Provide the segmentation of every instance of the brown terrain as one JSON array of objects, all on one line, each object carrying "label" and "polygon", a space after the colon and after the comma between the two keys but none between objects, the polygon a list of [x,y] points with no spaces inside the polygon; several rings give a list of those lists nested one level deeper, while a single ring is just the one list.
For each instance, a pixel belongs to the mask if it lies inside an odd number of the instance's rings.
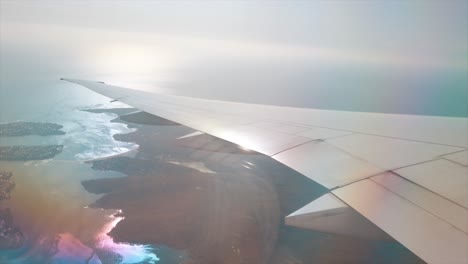
[{"label": "brown terrain", "polygon": [[195,263],[264,263],[264,258],[272,251],[274,244],[270,243],[276,240],[279,217],[279,210],[271,184],[252,175],[237,179],[228,174],[208,174],[175,165],[156,162],[148,166],[155,166],[157,174],[143,172],[137,176],[120,179],[110,179],[84,182],[85,189],[95,192],[112,191],[92,205],[103,208],[121,208],[125,217],[110,234],[118,241],[148,244],[164,244],[174,248],[188,250]]},{"label": "brown terrain", "polygon": [[[93,162],[93,168],[99,170],[112,170],[124,173],[129,177],[83,181],[83,185],[89,192],[105,194],[91,206],[95,207],[121,209],[124,218],[109,234],[117,241],[142,244],[164,245],[187,253],[180,261],[161,259],[160,263],[208,264],[315,263],[418,263],[422,261],[396,242],[369,241],[284,226],[283,220],[285,216],[325,193],[324,188],[303,176],[265,156],[247,152],[227,142],[204,135],[196,143],[197,137],[189,140],[178,141],[174,139],[194,131],[181,126],[154,126],[131,124],[139,130],[130,134],[114,136],[119,140],[135,142],[141,146],[135,157],[117,157]],[[182,166],[191,162],[203,163],[209,171],[199,169],[195,166]],[[215,149],[226,149],[230,151],[212,151]],[[180,162],[175,165],[171,161]]]},{"label": "brown terrain", "polygon": [[9,208],[5,208],[1,201],[10,199],[11,193],[15,187],[15,183],[12,179],[13,174],[11,172],[7,172],[0,170],[0,250],[5,249],[13,249],[21,247],[24,244],[25,238],[23,234],[20,229],[16,226],[14,224],[11,212]]}]

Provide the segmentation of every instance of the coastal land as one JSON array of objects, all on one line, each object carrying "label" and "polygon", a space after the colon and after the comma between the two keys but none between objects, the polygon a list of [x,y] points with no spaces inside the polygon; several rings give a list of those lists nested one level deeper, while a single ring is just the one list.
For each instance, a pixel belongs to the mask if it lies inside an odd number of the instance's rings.
[{"label": "coastal land", "polygon": [[0,250],[10,249],[14,249],[23,246],[25,239],[24,235],[18,227],[14,225],[10,209],[0,209]]},{"label": "coastal land", "polygon": [[0,146],[0,160],[13,161],[20,161],[39,160],[50,159],[60,153],[63,149],[63,145],[47,145],[43,146]]},{"label": "coastal land", "polygon": [[9,199],[11,196],[11,192],[14,188],[15,187],[15,183],[12,179],[13,174],[11,172],[1,171],[0,169],[0,201]]},{"label": "coastal land", "polygon": [[[11,211],[7,202],[11,198],[11,193],[15,187],[15,183],[11,172],[2,171],[0,167],[0,250],[21,248],[25,242],[25,237],[22,231],[14,223]],[[63,145],[46,145],[44,146],[0,146],[0,160],[11,161],[24,161],[49,159],[60,153],[63,149]],[[45,136],[58,135],[63,135],[66,133],[60,129],[64,127],[58,124],[50,123],[24,122],[13,122],[15,123],[0,124],[0,137],[19,137],[33,135]]]},{"label": "coastal land", "polygon": [[249,154],[258,155],[258,153],[254,151],[246,149],[234,144],[227,144],[227,142],[223,140],[219,139],[207,134],[203,134],[193,137],[182,138],[174,142],[179,146],[186,148],[190,148],[196,150],[200,150],[214,152],[218,152],[234,154]]},{"label": "coastal land", "polygon": [[15,186],[15,183],[12,179],[13,173],[0,170],[0,249],[13,249],[21,247],[25,243],[25,238],[23,234],[19,228],[14,225],[12,215],[9,208],[3,208],[2,200],[3,201],[10,199],[11,193]]},{"label": "coastal land", "polygon": [[[246,153],[233,151],[240,146],[206,135],[190,137],[190,144],[177,138],[194,131],[182,126],[159,126],[128,123],[121,119],[114,121],[126,123],[138,129],[132,133],[113,136],[117,140],[137,143],[140,147],[134,157],[116,157],[93,161],[93,169],[123,172],[128,177],[89,180],[82,182],[84,188],[90,192],[103,195],[90,207],[121,210],[120,216],[124,217],[109,234],[118,242],[159,245],[163,245],[179,251],[184,257],[158,255],[161,259],[159,263],[207,264],[320,263],[422,263],[420,259],[396,242],[370,241],[285,226],[283,220],[285,216],[326,193],[326,189],[287,167],[267,157],[254,152]],[[217,145],[215,147],[202,147],[207,144]]]},{"label": "coastal land", "polygon": [[4,124],[0,124],[0,136],[7,136],[12,137],[34,135],[46,136],[55,135],[65,135],[65,132],[61,130],[64,126],[58,124],[52,123],[28,122],[24,122],[16,122]]},{"label": "coastal land", "polygon": [[[0,146],[0,160],[13,161],[18,161],[41,160],[52,158],[63,151],[63,145],[43,145],[41,146]],[[12,122],[14,123],[0,124],[0,137],[19,137],[33,135],[46,136],[59,135],[63,135],[66,133],[60,129],[64,127],[58,124],[52,123],[28,122]]]},{"label": "coastal land", "polygon": [[125,122],[129,124],[157,125],[162,126],[179,126],[180,124],[145,112],[140,111],[134,108],[115,108],[111,109],[87,109],[82,111],[93,113],[114,113],[120,116],[110,122]]},{"label": "coastal land", "polygon": [[131,113],[137,111],[137,109],[133,108],[114,108],[110,109],[102,108],[104,109],[97,108],[99,109],[82,109],[81,111],[85,112],[94,113],[111,113],[119,115],[119,116]]}]

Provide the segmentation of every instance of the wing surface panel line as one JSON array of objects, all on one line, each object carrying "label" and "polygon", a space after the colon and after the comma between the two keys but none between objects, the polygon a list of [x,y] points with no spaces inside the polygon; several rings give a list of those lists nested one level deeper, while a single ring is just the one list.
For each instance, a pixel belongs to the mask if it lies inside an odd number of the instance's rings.
[{"label": "wing surface panel line", "polygon": [[468,167],[468,166],[459,162],[452,160],[449,159],[443,156],[440,156],[439,159],[441,159],[451,162],[455,163],[461,166]]},{"label": "wing surface panel line", "polygon": [[[396,195],[407,201],[417,207],[425,211],[444,222],[456,229],[468,235],[465,231],[452,224],[448,222],[444,219],[428,210],[424,208],[410,200],[405,197],[401,196],[400,194],[396,193],[387,187],[374,180],[371,178],[368,179],[370,180],[383,188]],[[440,194],[434,193],[441,197],[445,199],[450,202],[454,203],[454,202],[444,197],[439,195]],[[427,189],[413,182],[408,180],[408,181],[414,184],[427,190]],[[395,174],[395,175],[404,179],[405,180],[407,180],[408,179],[404,178],[397,174]],[[350,206],[351,208],[353,207],[348,204],[346,205]],[[430,191],[433,193],[435,192]]]},{"label": "wing surface panel line", "polygon": [[[389,172],[394,174],[400,177],[425,189],[442,197],[443,197],[448,200],[465,208],[465,207],[455,202],[450,200],[443,196],[435,192],[430,190],[425,187],[418,184],[400,175],[396,172],[395,173],[396,170],[414,166],[435,161],[439,159],[445,159],[443,158],[436,157],[436,158],[429,160],[416,163],[404,166],[399,167],[392,169],[383,171],[370,176],[366,176],[365,178],[358,179],[348,183],[329,189],[330,191],[338,189],[355,183],[361,181],[374,177],[383,173]],[[377,166],[363,159],[360,159],[371,164],[375,166]],[[447,161],[452,162],[454,161],[447,160]]]},{"label": "wing surface panel line", "polygon": [[317,139],[311,139],[307,141],[291,147],[289,147],[285,149],[271,155],[267,155],[271,157],[272,157],[288,150],[298,147],[311,142],[316,141],[320,141]]},{"label": "wing surface panel line", "polygon": [[442,195],[432,190],[431,190],[426,187],[419,184],[420,183],[415,182],[410,179],[406,178],[403,176],[394,171],[390,171],[393,173],[397,176],[407,181],[420,187],[424,189],[445,199],[446,200],[458,205],[468,210],[465,206]]}]

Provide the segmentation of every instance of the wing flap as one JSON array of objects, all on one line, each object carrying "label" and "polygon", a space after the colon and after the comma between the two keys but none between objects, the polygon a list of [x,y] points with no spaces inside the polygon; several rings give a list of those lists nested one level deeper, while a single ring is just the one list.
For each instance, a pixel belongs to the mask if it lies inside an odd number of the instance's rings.
[{"label": "wing flap", "polygon": [[[463,166],[453,162],[443,159],[440,159],[432,161],[414,165],[396,170],[394,172],[411,181],[452,201],[468,209],[468,167]],[[468,226],[468,221],[466,223]]]},{"label": "wing flap", "polygon": [[331,193],[327,193],[289,215],[285,219],[285,224],[296,227],[310,229],[317,231],[370,239],[383,240],[392,240],[389,236],[351,208]]},{"label": "wing flap", "polygon": [[397,240],[425,261],[429,263],[468,263],[468,238],[467,234],[428,211],[370,179],[366,179],[333,191],[333,193],[375,224],[384,231]]},{"label": "wing flap", "polygon": [[463,151],[447,155],[444,156],[444,158],[457,163],[464,166],[468,166],[468,151],[464,150],[466,151]]},{"label": "wing flap", "polygon": [[403,178],[396,175],[396,174],[388,172],[371,178],[370,179],[376,183],[386,188],[392,192],[410,201],[416,205],[431,213],[464,232],[468,234],[468,209],[441,196],[423,187],[408,181]]},{"label": "wing flap", "polygon": [[391,170],[427,161],[432,160],[441,155],[447,154],[462,150],[462,148],[455,147],[436,144],[425,143],[393,138],[370,135],[358,134],[354,134],[348,136],[330,139],[326,141],[343,150],[386,170]]}]

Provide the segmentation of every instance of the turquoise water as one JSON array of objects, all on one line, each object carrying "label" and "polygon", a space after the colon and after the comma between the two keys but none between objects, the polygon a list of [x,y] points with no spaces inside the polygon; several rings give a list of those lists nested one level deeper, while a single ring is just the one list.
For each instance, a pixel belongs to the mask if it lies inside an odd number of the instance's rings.
[{"label": "turquoise water", "polygon": [[125,263],[154,263],[159,260],[152,245],[129,245],[122,243],[116,243],[106,234],[122,219],[111,216],[118,211],[86,208],[100,196],[88,193],[80,186],[83,180],[125,176],[119,173],[107,172],[98,172],[91,169],[91,164],[83,163],[87,160],[121,154],[137,148],[136,144],[116,141],[111,137],[115,134],[133,132],[125,124],[109,122],[118,116],[107,113],[97,114],[80,111],[84,109],[122,107],[120,103],[110,103],[108,99],[88,91],[59,81],[55,77],[30,74],[28,78],[7,76],[4,72],[6,62],[2,59],[0,123],[19,121],[52,122],[61,124],[66,134],[62,136],[33,136],[0,138],[0,146],[15,145],[36,145],[59,144],[64,145],[63,152],[50,160],[22,162],[0,162],[0,168],[13,172],[16,185],[10,200],[0,202],[0,208],[10,208],[15,226],[19,226],[27,239],[24,247],[14,250],[0,251],[0,263],[23,264],[60,263],[83,263],[87,260],[91,263],[101,263],[95,252],[99,250],[108,254],[118,254]]},{"label": "turquoise water", "polygon": [[[83,108],[112,107],[106,98],[101,104],[87,105],[69,105],[58,111],[52,110],[46,113],[34,112],[29,119],[26,113],[17,119],[2,120],[6,122],[20,120],[46,121],[64,124],[65,135],[44,137],[36,136],[1,138],[0,145],[23,145],[64,144],[64,151],[51,160],[22,162],[0,162],[0,168],[13,172],[16,185],[10,200],[0,202],[0,208],[10,208],[15,225],[19,226],[27,239],[25,247],[15,250],[0,251],[0,263],[22,263],[26,264],[45,263],[83,263],[92,256],[90,263],[101,263],[95,252],[105,252],[118,254],[125,263],[155,263],[158,259],[154,252],[155,248],[150,245],[129,245],[122,243],[116,243],[106,234],[122,219],[111,216],[119,211],[92,209],[86,207],[101,196],[88,193],[81,187],[81,181],[85,180],[114,177],[123,177],[124,175],[112,172],[98,172],[91,169],[91,164],[84,163],[86,160],[114,155],[127,152],[138,147],[134,144],[115,141],[111,135],[133,131],[122,124],[109,122],[117,116],[110,114],[95,114],[79,111]],[[53,107],[61,102],[58,95],[50,92],[48,99]]]}]

